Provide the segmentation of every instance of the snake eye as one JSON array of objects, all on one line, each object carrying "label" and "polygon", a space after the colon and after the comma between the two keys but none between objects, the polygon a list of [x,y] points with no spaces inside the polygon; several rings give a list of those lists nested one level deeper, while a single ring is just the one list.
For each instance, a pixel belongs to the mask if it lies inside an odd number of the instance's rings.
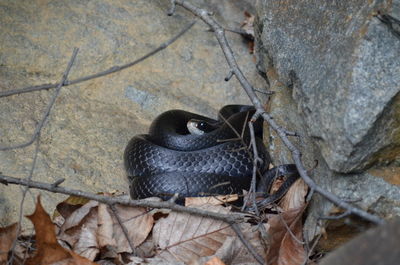
[{"label": "snake eye", "polygon": [[199,128],[197,129],[204,130],[205,130],[207,125],[205,122],[199,122],[197,127]]}]

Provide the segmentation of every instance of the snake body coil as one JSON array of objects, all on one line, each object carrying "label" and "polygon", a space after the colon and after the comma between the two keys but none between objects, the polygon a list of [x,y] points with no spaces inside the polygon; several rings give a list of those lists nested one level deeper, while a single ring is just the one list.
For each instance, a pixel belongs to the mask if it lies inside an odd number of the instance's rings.
[{"label": "snake body coil", "polygon": [[[247,123],[255,111],[253,107],[241,105],[227,105],[220,110],[218,121],[196,114],[180,110],[167,111],[156,118],[150,126],[149,134],[135,136],[129,141],[124,154],[124,162],[130,184],[130,194],[133,199],[140,199],[155,196],[166,199],[178,193],[180,198],[198,196],[241,193],[243,189],[249,190],[253,169],[252,151],[247,149],[250,139],[250,135]],[[186,124],[190,119],[197,119],[221,124],[217,129],[203,135],[193,135],[189,133]],[[262,142],[262,121],[258,120],[254,124],[256,142],[259,155],[264,161],[261,172],[266,172],[266,167],[271,162]]]}]

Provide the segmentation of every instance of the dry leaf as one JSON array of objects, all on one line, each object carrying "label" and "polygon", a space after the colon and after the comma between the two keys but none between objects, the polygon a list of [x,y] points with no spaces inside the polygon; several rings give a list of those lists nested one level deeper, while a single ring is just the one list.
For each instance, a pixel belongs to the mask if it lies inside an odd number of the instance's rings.
[{"label": "dry leaf", "polygon": [[[136,247],[143,243],[153,228],[154,222],[153,216],[147,212],[146,208],[136,207],[131,207],[117,204],[115,206],[116,212],[128,231],[129,237],[135,248]],[[131,252],[131,249],[123,231],[117,220],[113,214],[113,225],[114,237],[117,239],[118,253],[127,252]]]},{"label": "dry leaf", "polygon": [[88,214],[86,215],[85,222],[80,226],[70,230],[73,230],[74,236],[77,240],[75,242],[72,246],[72,250],[78,254],[88,259],[93,261],[100,251],[99,248],[97,233],[98,227],[97,208],[92,208]]},{"label": "dry leaf", "polygon": [[[157,256],[168,261],[182,261],[188,264],[195,262],[201,257],[213,255],[222,245],[227,237],[235,234],[226,223],[214,219],[196,216],[188,214],[172,212],[165,218],[159,220],[154,227],[153,232],[154,241],[160,250]],[[229,212],[229,208],[220,206],[204,205],[196,208],[205,209],[216,212],[225,213]]]},{"label": "dry leaf", "polygon": [[211,258],[207,263],[206,261],[205,265],[225,265],[225,264],[222,260],[217,257],[215,257]]},{"label": "dry leaf", "polygon": [[296,209],[304,206],[305,204],[305,199],[308,191],[308,187],[307,185],[302,178],[299,178],[290,188],[285,195],[281,200],[279,204],[281,208],[285,211],[292,209]]},{"label": "dry leaf", "polygon": [[[305,206],[299,208],[290,210],[273,216],[268,220],[269,227],[267,231],[270,236],[270,246],[267,255],[267,260],[270,265],[282,264],[301,264],[304,262],[306,254],[303,245],[298,242],[303,242],[302,235],[302,216]],[[291,233],[287,230],[290,229]]]},{"label": "dry leaf", "polygon": [[[213,257],[218,257],[227,264],[234,265],[243,265],[258,264],[254,257],[248,251],[241,240],[235,235],[227,237],[224,243],[217,251],[212,257],[205,257],[200,259],[199,262],[201,264],[205,263]],[[256,228],[248,223],[240,223],[239,227],[248,243],[252,245],[256,252],[265,260],[265,251],[263,245],[261,241],[260,234]]]},{"label": "dry leaf", "polygon": [[8,257],[8,253],[10,250],[17,236],[18,225],[19,224],[15,223],[11,225],[3,228],[0,227],[0,264],[6,263]]},{"label": "dry leaf", "polygon": [[127,229],[129,238],[135,247],[140,245],[146,238],[151,231],[154,223],[153,216],[147,213],[145,208],[123,206],[121,205],[115,205],[115,214],[109,206],[94,201],[90,201],[81,207],[68,215],[60,229],[59,237],[58,238],[67,242],[75,252],[91,260],[98,256],[99,252],[101,257],[105,256],[110,257],[111,251],[114,258],[120,253],[132,251],[119,222],[115,215],[117,214]]},{"label": "dry leaf", "polygon": [[74,247],[81,238],[82,238],[81,233],[82,225],[94,218],[96,219],[96,223],[88,227],[95,227],[97,232],[97,208],[99,203],[95,201],[89,201],[84,205],[70,214],[65,220],[64,225],[63,223],[58,234],[58,239],[66,241],[70,246]]},{"label": "dry leaf", "polygon": [[185,198],[185,205],[186,207],[206,204],[213,205],[221,205],[228,202],[232,202],[238,200],[239,196],[236,194],[229,194],[227,195],[212,196],[206,197],[189,197]]},{"label": "dry leaf", "polygon": [[98,224],[97,237],[100,249],[106,246],[116,246],[116,241],[114,237],[113,236],[113,220],[111,214],[108,210],[108,206],[104,204],[100,204],[98,208]]},{"label": "dry leaf", "polygon": [[38,200],[36,206],[35,212],[31,215],[26,217],[32,221],[34,226],[36,234],[36,239],[37,249],[35,253],[34,257],[28,258],[26,262],[27,265],[36,265],[40,264],[45,265],[49,264],[66,265],[90,265],[94,263],[86,259],[81,257],[76,254],[61,247],[58,243],[56,237],[55,231],[55,227],[50,218],[43,208],[40,201],[40,196],[38,196]]}]

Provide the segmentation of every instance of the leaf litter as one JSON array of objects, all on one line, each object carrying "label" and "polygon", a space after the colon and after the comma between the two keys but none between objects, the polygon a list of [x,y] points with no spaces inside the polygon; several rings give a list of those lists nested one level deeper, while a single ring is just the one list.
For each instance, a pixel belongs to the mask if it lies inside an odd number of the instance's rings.
[{"label": "leaf litter", "polygon": [[[24,254],[28,257],[25,264],[130,264],[258,264],[229,225],[219,220],[161,209],[150,209],[115,205],[113,209],[101,203],[84,199],[75,204],[67,200],[57,205],[57,214],[53,215],[53,222],[40,204],[39,197],[34,214],[27,216],[34,224],[36,233],[33,253],[14,252],[14,260],[24,261]],[[302,215],[306,207],[305,200],[307,187],[300,178],[281,200],[275,214],[267,213],[261,217],[266,221],[256,224],[247,222],[239,224],[244,237],[269,264],[300,264],[306,260],[306,254],[302,240]],[[186,203],[192,207],[215,212],[229,214],[231,208],[219,204],[226,204],[226,198],[192,198]],[[11,256],[9,252],[16,237],[16,224],[0,229],[0,264],[5,264],[6,260]],[[21,249],[21,239],[14,250]],[[125,226],[127,235],[123,232],[120,222]],[[266,236],[261,232],[266,230]],[[132,252],[130,242],[134,248]]]}]

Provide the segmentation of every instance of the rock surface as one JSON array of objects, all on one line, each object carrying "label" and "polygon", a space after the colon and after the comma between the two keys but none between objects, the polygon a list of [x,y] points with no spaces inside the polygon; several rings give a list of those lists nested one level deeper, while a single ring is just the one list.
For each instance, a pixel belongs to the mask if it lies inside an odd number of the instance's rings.
[{"label": "rock surface", "polygon": [[[204,23],[198,21],[194,27],[168,48],[135,66],[107,76],[63,88],[48,121],[41,134],[37,164],[32,179],[51,183],[61,178],[66,179],[62,186],[94,192],[117,190],[127,192],[127,184],[122,159],[123,150],[129,139],[136,134],[145,133],[152,119],[162,112],[170,109],[179,108],[215,117],[218,109],[225,104],[240,103],[250,103],[236,80],[224,81],[228,68],[217,41]],[[27,4],[21,1],[3,1],[0,5],[0,91],[45,83],[55,83],[60,80],[74,47],[81,48],[70,74],[70,80],[132,61],[151,51],[180,31],[195,18],[183,9],[178,7],[175,15],[171,17],[166,16],[170,1],[166,0],[161,1],[36,1]],[[28,140],[54,92],[53,89],[0,98],[0,146],[22,143]],[[251,8],[250,1],[233,2],[229,1],[197,1],[198,5],[213,11],[221,23],[232,28],[239,27],[244,18],[243,11]],[[0,170],[3,174],[18,177],[26,177],[31,167],[35,146],[22,149],[0,152]],[[0,185],[0,226],[17,221],[21,194],[20,187]],[[259,87],[265,86],[265,81],[257,75],[252,56],[240,35],[228,33],[239,62],[249,79]],[[45,208],[51,210],[63,196],[40,191]],[[23,214],[29,214],[33,208],[30,194]]]},{"label": "rock surface", "polygon": [[341,173],[359,172],[377,162],[386,163],[398,159],[400,155],[400,44],[398,36],[376,17],[378,12],[400,18],[399,1],[374,1],[364,1],[360,0],[340,2],[336,1],[322,2],[313,0],[301,1],[259,1],[257,11],[260,46],[264,53],[264,68],[274,65],[282,83],[293,88],[292,95],[307,126],[307,133],[318,146],[330,169]]},{"label": "rock surface", "polygon": [[[317,160],[319,165],[309,173],[319,185],[346,200],[353,201],[361,208],[384,218],[400,215],[400,189],[399,185],[400,165],[400,85],[400,39],[373,15],[379,9],[399,18],[399,1],[394,1],[393,10],[386,6],[386,1],[367,2],[363,1],[331,2],[324,3],[315,1],[258,1],[257,12],[258,16],[255,29],[259,68],[266,72],[274,94],[269,105],[270,112],[278,124],[290,130],[300,133],[301,138],[290,138],[302,152],[306,168],[314,168]],[[315,225],[319,223],[318,217],[331,214],[333,205],[316,194],[311,204],[305,228],[311,238],[316,234]],[[292,163],[291,155],[274,132],[270,132],[270,153],[275,164]],[[374,167],[368,171],[364,170],[370,166]],[[391,161],[390,170],[386,167]]]},{"label": "rock surface", "polygon": [[[278,124],[293,131],[301,133],[301,138],[292,137],[291,140],[299,149],[302,153],[302,158],[307,169],[312,169],[309,174],[320,186],[336,195],[349,201],[354,201],[358,207],[385,218],[390,218],[394,216],[400,216],[400,166],[395,163],[389,167],[375,167],[368,171],[352,174],[337,173],[331,170],[324,159],[317,144],[315,144],[314,139],[306,134],[307,128],[303,118],[297,109],[296,102],[292,96],[292,90],[275,79],[277,76],[272,70],[267,73],[271,85],[271,89],[275,92],[269,105],[270,113]],[[304,230],[311,240],[314,236],[319,231],[314,228],[320,224],[319,217],[328,215],[334,210],[332,204],[328,202],[319,195],[315,194],[311,203],[307,220]],[[275,132],[270,130],[269,145],[271,157],[275,164],[283,164],[292,163],[291,154]]]},{"label": "rock surface", "polygon": [[338,249],[330,253],[318,263],[322,265],[334,265],[338,264],[345,265],[374,265],[378,264],[395,265],[399,263],[400,257],[400,252],[397,250],[400,243],[400,218],[394,218],[387,223],[376,228],[370,230],[355,238]]}]

